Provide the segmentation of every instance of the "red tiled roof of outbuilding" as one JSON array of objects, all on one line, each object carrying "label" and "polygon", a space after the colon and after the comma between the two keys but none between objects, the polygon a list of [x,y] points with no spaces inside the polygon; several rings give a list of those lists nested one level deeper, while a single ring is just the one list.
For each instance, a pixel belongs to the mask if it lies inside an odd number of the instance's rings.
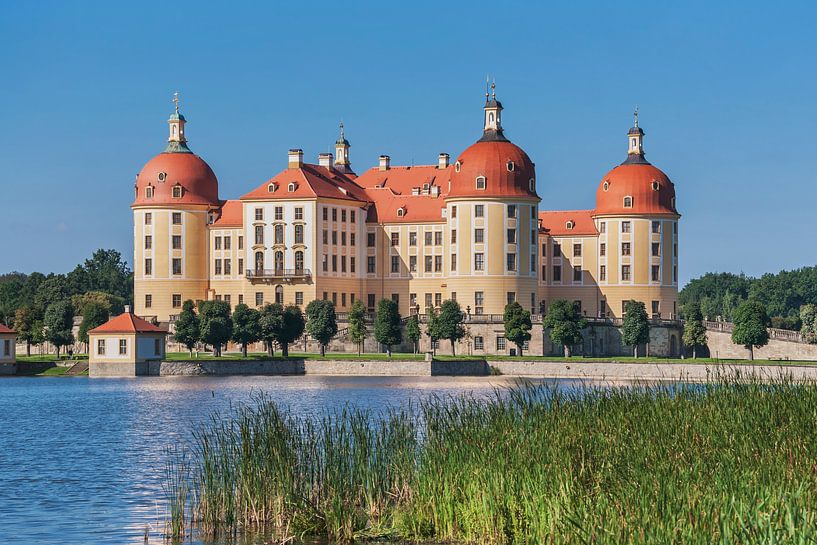
[{"label": "red tiled roof of outbuilding", "polygon": [[1,323],[0,324],[0,334],[16,334],[16,331],[13,330],[6,326]]},{"label": "red tiled roof of outbuilding", "polygon": [[111,319],[107,322],[89,331],[89,334],[106,333],[166,333],[168,332],[139,317],[131,313],[126,312]]}]

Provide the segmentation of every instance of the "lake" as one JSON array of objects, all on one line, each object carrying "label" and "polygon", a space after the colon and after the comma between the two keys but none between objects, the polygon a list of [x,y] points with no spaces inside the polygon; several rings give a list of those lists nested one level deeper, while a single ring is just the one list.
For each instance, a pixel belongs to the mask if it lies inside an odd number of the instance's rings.
[{"label": "lake", "polygon": [[[436,395],[445,396],[470,393],[476,396],[490,396],[495,388],[511,386],[515,379],[502,377],[297,377],[189,377],[122,379],[54,378],[0,378],[0,537],[5,544],[144,544],[146,531],[151,543],[161,544],[165,518],[163,479],[167,447],[188,445],[192,428],[216,411],[224,413],[237,403],[252,403],[254,395],[261,391],[301,414],[316,414],[348,402],[377,412],[389,406],[400,406]],[[560,381],[559,387],[574,387],[579,381]]]}]

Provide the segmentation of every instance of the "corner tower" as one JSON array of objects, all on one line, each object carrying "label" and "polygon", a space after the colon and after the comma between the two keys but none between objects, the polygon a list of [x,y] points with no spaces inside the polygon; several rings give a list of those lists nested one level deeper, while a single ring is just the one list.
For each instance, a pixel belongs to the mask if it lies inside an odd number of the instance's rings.
[{"label": "corner tower", "polygon": [[180,311],[182,302],[188,299],[205,300],[208,284],[207,227],[214,209],[220,206],[217,177],[207,163],[188,148],[185,132],[186,120],[179,110],[179,101],[177,93],[174,97],[175,109],[168,120],[169,134],[166,149],[149,161],[136,176],[135,197],[132,206],[134,222],[134,307],[137,315],[162,322],[172,322]]}]

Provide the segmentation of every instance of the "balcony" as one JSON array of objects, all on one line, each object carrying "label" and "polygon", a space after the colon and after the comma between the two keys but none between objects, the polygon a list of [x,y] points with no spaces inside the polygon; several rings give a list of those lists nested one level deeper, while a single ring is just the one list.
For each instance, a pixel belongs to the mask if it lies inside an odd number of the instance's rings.
[{"label": "balcony", "polygon": [[286,269],[250,269],[246,270],[246,277],[251,280],[258,279],[281,279],[285,280],[298,279],[306,279],[311,278],[311,270],[306,268]]}]

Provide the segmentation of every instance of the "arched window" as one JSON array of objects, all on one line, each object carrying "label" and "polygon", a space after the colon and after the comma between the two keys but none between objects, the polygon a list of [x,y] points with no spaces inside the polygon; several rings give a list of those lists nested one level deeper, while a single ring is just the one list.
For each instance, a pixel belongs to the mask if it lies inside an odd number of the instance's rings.
[{"label": "arched window", "polygon": [[403,217],[405,214],[405,208],[401,207],[397,209],[397,216],[399,217]]},{"label": "arched window", "polygon": [[262,274],[264,267],[264,253],[260,251],[255,253],[255,270],[258,275]]},{"label": "arched window", "polygon": [[603,189],[604,191],[608,191],[609,189],[609,182],[607,181],[606,180],[603,184]]},{"label": "arched window", "polygon": [[268,184],[268,192],[270,193],[274,193],[277,189],[277,184],[273,183],[269,183],[271,184]]},{"label": "arched window", "polygon": [[531,192],[535,192],[535,180],[534,178],[530,178],[529,181],[529,191]]},{"label": "arched window", "polygon": [[476,179],[476,189],[481,190],[482,190],[486,189],[487,183],[486,178],[483,176],[478,176]]},{"label": "arched window", "polygon": [[461,163],[462,162],[458,161],[455,164],[455,170],[458,174],[460,172],[461,168]]},{"label": "arched window", "polygon": [[489,114],[489,123],[492,124],[494,123],[494,118],[495,120],[494,114],[495,113],[491,112]]},{"label": "arched window", "polygon": [[182,186],[177,184],[177,185],[173,186],[172,193],[172,197],[175,198],[181,198],[183,193],[183,189]]},{"label": "arched window", "polygon": [[154,188],[151,186],[147,186],[145,189],[145,197],[149,199],[153,198],[154,194]]},{"label": "arched window", "polygon": [[281,224],[276,224],[274,227],[274,244],[284,244],[284,226]]},{"label": "arched window", "polygon": [[274,263],[275,275],[279,275],[283,274],[284,268],[284,251],[276,251],[274,255]]},{"label": "arched window", "polygon": [[295,251],[295,264],[296,274],[300,275],[303,273],[304,265],[304,253],[301,251]]},{"label": "arched window", "polygon": [[633,204],[633,198],[630,196],[625,196],[623,200],[623,204],[624,208],[632,208]]},{"label": "arched window", "polygon": [[672,197],[671,201],[671,205],[673,209],[676,207],[676,198],[674,197]]},{"label": "arched window", "polygon": [[573,229],[575,225],[573,221],[571,220],[570,220],[566,222],[566,229],[571,230]]},{"label": "arched window", "polygon": [[290,182],[288,186],[288,191],[290,192],[294,192],[297,188],[297,184],[293,182]]},{"label": "arched window", "polygon": [[283,304],[284,300],[283,288],[280,284],[275,287],[275,302],[279,304]]}]

